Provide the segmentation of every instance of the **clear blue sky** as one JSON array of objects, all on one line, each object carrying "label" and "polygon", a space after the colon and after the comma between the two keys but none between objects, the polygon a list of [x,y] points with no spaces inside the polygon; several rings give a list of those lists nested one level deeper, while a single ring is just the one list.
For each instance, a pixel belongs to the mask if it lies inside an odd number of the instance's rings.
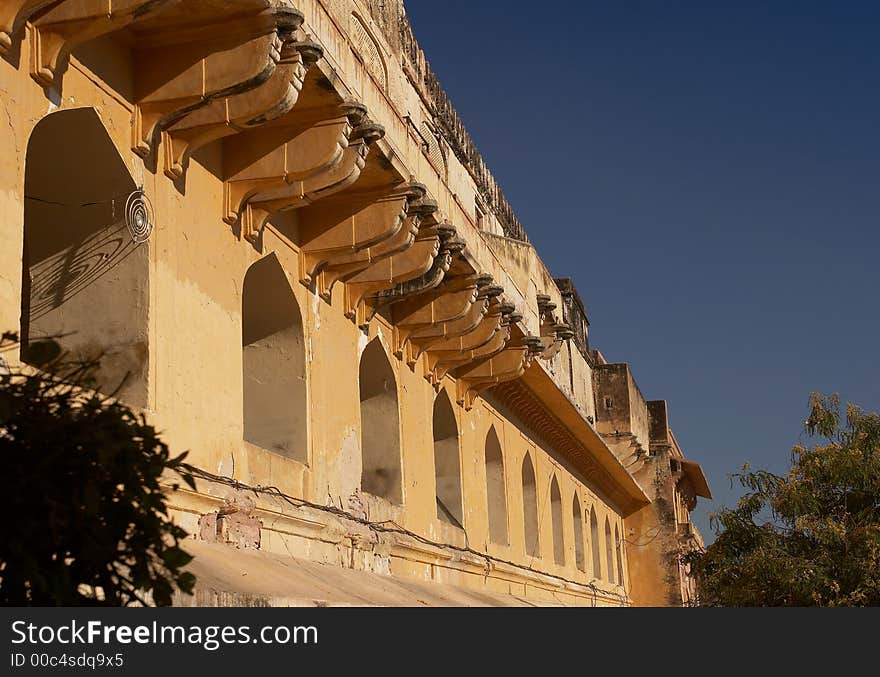
[{"label": "clear blue sky", "polygon": [[696,509],[697,525],[709,541],[708,513],[738,498],[727,477],[745,462],[778,472],[788,467],[791,446],[798,442],[810,391],[836,392],[872,411],[880,409],[880,268],[880,2],[708,2],[408,0],[406,7],[421,45],[475,141],[553,275],[574,277],[591,319],[591,342],[611,361],[629,362],[646,398],[668,400],[671,424],[687,455],[702,462],[716,498]]}]

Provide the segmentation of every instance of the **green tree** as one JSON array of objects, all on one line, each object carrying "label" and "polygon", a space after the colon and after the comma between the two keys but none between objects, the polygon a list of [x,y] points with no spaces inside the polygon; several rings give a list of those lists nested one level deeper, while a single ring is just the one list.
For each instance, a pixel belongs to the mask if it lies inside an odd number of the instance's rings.
[{"label": "green tree", "polygon": [[[196,579],[182,569],[192,558],[179,545],[188,534],[170,520],[160,477],[171,470],[192,486],[194,481],[182,464],[185,454],[174,457],[143,416],[87,387],[97,365],[68,362],[55,341],[34,342],[25,352],[29,363],[39,363],[42,369],[0,367],[0,490],[5,508],[0,524],[0,603],[7,605],[169,605],[175,587],[190,594]],[[4,353],[17,347],[17,336],[6,332],[0,341]]]},{"label": "green tree", "polygon": [[805,432],[818,442],[810,447],[794,446],[790,471],[783,476],[744,467],[742,472],[734,475],[746,491],[735,509],[724,509],[711,516],[716,539],[704,552],[694,552],[684,556],[697,578],[701,606],[872,606],[880,604],[880,417],[849,404],[842,418],[838,395],[827,397],[814,393],[810,399],[810,416],[805,422]]}]

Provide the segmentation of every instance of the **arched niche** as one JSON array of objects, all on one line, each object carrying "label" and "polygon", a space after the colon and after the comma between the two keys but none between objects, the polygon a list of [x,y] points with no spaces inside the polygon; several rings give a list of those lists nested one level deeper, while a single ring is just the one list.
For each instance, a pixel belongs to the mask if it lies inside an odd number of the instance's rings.
[{"label": "arched niche", "polygon": [[583,515],[580,499],[575,491],[573,496],[572,507],[573,529],[575,552],[575,564],[577,569],[583,572],[586,572],[585,554],[584,550]]},{"label": "arched niche", "polygon": [[551,479],[550,488],[550,497],[553,541],[554,559],[555,563],[561,566],[565,566],[565,547],[562,503],[561,494],[557,478],[554,473]]},{"label": "arched niche", "polygon": [[604,529],[605,535],[605,544],[607,571],[608,573],[607,579],[611,584],[616,582],[615,574],[614,551],[614,547],[612,537],[612,533],[609,520],[606,516]]},{"label": "arched niche", "polygon": [[22,358],[28,362],[28,347],[40,338],[53,337],[61,344],[68,361],[98,361],[94,385],[101,393],[112,394],[131,406],[146,407],[148,400],[149,312],[150,287],[148,243],[136,244],[125,220],[127,199],[138,187],[94,108],[79,108],[53,112],[37,123],[29,139],[25,161],[25,192],[21,316]]},{"label": "arched niche", "polygon": [[615,524],[614,532],[615,542],[615,547],[617,570],[617,581],[619,585],[624,586],[623,561],[623,548],[618,525]]},{"label": "arched niche", "polygon": [[402,504],[402,479],[397,385],[393,370],[380,340],[376,337],[365,348],[360,360],[359,379],[361,426],[362,475],[362,491],[383,498],[395,504]]},{"label": "arched niche", "polygon": [[525,551],[528,556],[535,557],[540,557],[540,542],[537,503],[537,488],[535,471],[530,456],[526,454],[523,461],[521,474],[524,523]]},{"label": "arched niche", "polygon": [[302,316],[289,281],[277,257],[271,254],[251,265],[245,276],[242,295],[243,432],[245,441],[303,463],[308,463],[308,407],[305,342]]},{"label": "arched niche", "polygon": [[433,410],[433,441],[437,514],[438,518],[456,526],[464,528],[460,455],[458,429],[454,411],[446,391],[442,390],[435,398]]},{"label": "arched niche", "polygon": [[489,538],[491,542],[502,545],[509,545],[505,467],[503,452],[495,427],[493,425],[488,432],[485,444],[485,453],[487,496],[487,505],[489,532]]}]

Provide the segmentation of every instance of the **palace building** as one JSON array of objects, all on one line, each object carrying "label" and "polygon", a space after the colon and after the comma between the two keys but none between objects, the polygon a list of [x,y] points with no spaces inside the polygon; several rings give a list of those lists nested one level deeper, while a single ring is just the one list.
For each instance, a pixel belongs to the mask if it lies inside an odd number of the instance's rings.
[{"label": "palace building", "polygon": [[176,598],[181,605],[679,605],[693,603],[693,585],[677,554],[701,544],[689,516],[699,497],[712,497],[699,465],[685,457],[669,427],[666,402],[644,400],[627,364],[610,364],[589,344],[587,312],[572,279],[555,277],[537,253],[420,50],[400,0],[0,0],[0,330],[19,331],[24,342],[57,335],[70,355],[102,358],[98,387],[144,413],[170,447],[199,469],[196,489],[170,493],[176,521],[187,530],[197,593]]}]

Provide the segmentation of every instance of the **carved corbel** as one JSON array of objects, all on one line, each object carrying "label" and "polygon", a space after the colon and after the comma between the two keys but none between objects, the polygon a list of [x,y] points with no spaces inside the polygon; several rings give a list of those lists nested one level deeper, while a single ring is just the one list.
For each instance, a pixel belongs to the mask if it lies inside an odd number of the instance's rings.
[{"label": "carved corbel", "polygon": [[236,137],[226,150],[225,163],[232,168],[224,185],[224,220],[231,225],[240,221],[242,234],[247,241],[256,242],[267,219],[275,212],[301,208],[345,190],[358,180],[365,166],[370,146],[384,135],[384,129],[369,120],[362,105],[347,102],[340,105],[322,106],[301,111],[298,106],[285,118],[265,126],[255,140],[250,132]]},{"label": "carved corbel", "polygon": [[532,360],[543,348],[539,337],[525,336],[510,342],[506,348],[494,356],[459,369],[455,374],[457,381],[457,402],[470,411],[476,398],[481,392],[501,383],[517,379],[525,372]]},{"label": "carved corbel", "polygon": [[460,367],[492,357],[504,349],[510,338],[510,325],[523,319],[512,304],[496,301],[490,304],[489,311],[478,329],[466,336],[435,344],[428,356],[428,361],[432,371],[432,378],[435,383],[439,383],[447,373]]},{"label": "carved corbel", "polygon": [[[165,132],[196,111],[217,102],[234,100],[237,108],[242,111],[243,100],[236,97],[264,85],[272,79],[293,36],[303,23],[303,15],[292,7],[281,5],[267,9],[265,0],[232,0],[221,4],[192,0],[149,21],[132,25],[136,77],[132,140],[133,151],[146,159],[153,152]],[[305,49],[297,54],[303,62],[286,64],[279,82],[282,89],[286,86],[285,76],[299,71],[314,54],[314,50]],[[168,159],[165,168],[173,177],[175,160]],[[286,53],[291,61],[297,62],[289,46]],[[176,153],[170,148],[165,157],[174,158]],[[166,141],[175,137],[165,135]]]},{"label": "carved corbel", "polygon": [[[384,290],[390,290],[403,284],[421,277],[428,273],[440,255],[443,243],[451,240],[455,233],[455,228],[448,224],[442,223],[425,227],[425,218],[412,246],[404,251],[382,259],[354,276],[346,279],[345,290],[345,315],[361,326],[368,323],[373,304],[367,298]],[[443,255],[447,257],[446,268],[451,260],[448,251]]]},{"label": "carved corbel", "polygon": [[28,26],[31,55],[31,77],[43,86],[50,86],[73,50],[80,45],[139,21],[152,17],[170,7],[178,4],[182,0],[78,0],[57,2],[26,2],[17,12],[19,20],[26,14],[31,16]]},{"label": "carved corbel", "polygon": [[174,180],[182,175],[187,158],[197,150],[214,141],[278,119],[292,110],[297,102],[307,72],[323,55],[322,47],[311,41],[295,41],[292,33],[285,33],[282,37],[282,45],[279,60],[271,75],[265,83],[250,91],[217,98],[188,115],[162,132],[162,144],[165,174]]},{"label": "carved corbel", "polygon": [[301,242],[300,250],[301,282],[310,288],[314,283],[324,298],[329,300],[330,287],[318,278],[326,266],[355,253],[386,242],[407,226],[409,204],[423,197],[423,189],[417,185],[405,184],[382,192],[354,193],[348,191],[335,200],[300,212],[298,225]]},{"label": "carved corbel", "polygon": [[0,56],[8,53],[12,46],[12,37],[18,27],[39,11],[51,5],[59,2],[59,0],[4,0],[0,5]]},{"label": "carved corbel", "polygon": [[540,355],[540,359],[549,360],[554,358],[561,348],[564,341],[572,337],[574,333],[569,325],[559,320],[553,313],[557,306],[551,302],[551,297],[547,295],[537,295],[537,302],[539,311],[541,338],[543,349]]},{"label": "carved corbel", "polygon": [[557,308],[556,304],[552,302],[551,296],[544,294],[536,294],[536,300],[539,312],[542,317],[546,315],[552,315],[553,311]]},{"label": "carved corbel", "polygon": [[385,240],[361,249],[330,258],[321,269],[319,284],[323,294],[329,296],[331,287],[338,281],[353,277],[379,262],[409,249],[415,241],[425,220],[430,219],[437,210],[437,202],[425,196],[426,190],[422,184],[412,183],[409,186],[410,193],[407,205],[407,216],[401,228],[394,234]]},{"label": "carved corbel", "polygon": [[[441,366],[442,359],[455,360],[472,351],[486,345],[499,330],[504,316],[502,308],[508,309],[507,304],[503,304],[498,300],[504,289],[498,285],[488,285],[479,292],[483,301],[480,312],[476,312],[477,304],[471,310],[468,317],[445,327],[443,336],[436,335],[425,337],[416,334],[410,341],[414,345],[425,355],[424,366],[426,379],[435,384],[440,382],[448,369]],[[509,306],[508,314],[514,307]]]}]

